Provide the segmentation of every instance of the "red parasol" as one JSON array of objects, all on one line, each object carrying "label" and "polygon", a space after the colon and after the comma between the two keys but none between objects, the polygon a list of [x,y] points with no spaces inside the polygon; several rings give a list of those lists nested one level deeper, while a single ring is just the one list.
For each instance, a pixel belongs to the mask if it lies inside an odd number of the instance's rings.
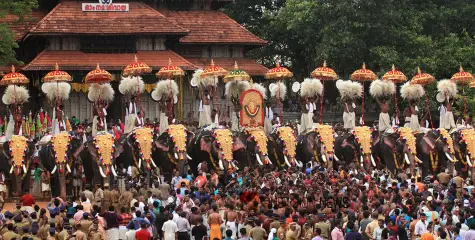
[{"label": "red parasol", "polygon": [[[275,68],[270,69],[265,75],[265,78],[268,79],[275,79],[280,83],[281,79],[291,78],[293,77],[293,73],[288,70],[287,68],[283,67],[281,67],[279,63],[277,63]],[[283,110],[283,106],[281,106],[280,111],[280,119],[282,122],[283,124],[282,114]],[[279,104],[280,102],[280,96],[277,96],[277,100]],[[277,90],[278,94],[280,94],[280,90]],[[280,86],[280,84],[279,84],[276,86]]]},{"label": "red parasol", "polygon": [[460,64],[459,72],[455,73],[452,77],[451,80],[452,80],[458,84],[462,84],[462,94],[464,102],[464,108],[463,115],[465,118],[466,114],[466,97],[464,92],[464,88],[466,84],[471,84],[472,81],[473,83],[474,78],[472,74],[464,71],[461,65]]},{"label": "red parasol", "polygon": [[56,62],[55,66],[55,70],[48,73],[47,74],[43,79],[43,82],[68,82],[72,81],[72,77],[66,72],[64,71],[60,71],[59,68],[58,64]]},{"label": "red parasol", "polygon": [[147,64],[142,62],[138,62],[138,59],[136,55],[135,54],[134,61],[134,62],[128,65],[123,71],[123,76],[139,76],[146,73],[149,73],[153,70]]},{"label": "red parasol", "polygon": [[12,64],[12,72],[4,75],[1,80],[0,82],[0,86],[12,85],[19,85],[28,84],[29,82],[28,78],[24,75],[25,74],[15,72],[15,68]]},{"label": "red parasol", "polygon": [[364,124],[364,105],[365,87],[364,85],[366,81],[373,81],[377,79],[377,78],[376,74],[372,71],[368,69],[366,69],[366,66],[364,62],[362,68],[363,69],[359,69],[353,72],[350,77],[353,80],[361,81],[363,85],[362,102],[362,112],[361,121],[363,126]]},{"label": "red parasol", "polygon": [[[420,68],[418,66],[418,73],[412,78],[410,83],[413,84],[419,84],[423,86],[425,86],[435,81],[435,78],[431,75],[427,73],[422,73]],[[424,90],[425,104],[426,102],[426,109],[428,113],[430,121],[430,127],[433,128],[433,124],[430,111],[428,99],[426,94]]]},{"label": "red parasol", "polygon": [[[337,80],[338,76],[334,70],[326,66],[326,60],[325,60],[322,67],[319,67],[312,71],[311,76],[312,77],[319,79],[323,81],[330,80]],[[320,98],[320,124],[322,124],[323,113],[323,109],[324,89],[324,82],[322,82],[322,87],[323,87],[322,91],[322,95]]]},{"label": "red parasol", "polygon": [[95,84],[93,83],[100,84],[107,83],[111,81],[112,81],[112,75],[108,72],[106,70],[100,69],[100,67],[98,63],[96,69],[93,70],[88,73],[85,78],[85,83],[88,84]]},{"label": "red parasol", "polygon": [[[206,67],[201,75],[201,78],[211,77],[215,78],[215,82],[218,83],[217,78],[225,76],[227,73],[227,72],[224,68],[215,65],[213,60],[211,60],[211,62],[210,66]],[[215,94],[216,105],[215,106],[216,111],[218,114],[218,107],[219,103],[218,94]],[[217,84],[215,87],[217,93]]]},{"label": "red parasol", "polygon": [[[407,77],[400,71],[395,69],[394,63],[391,70],[387,72],[383,75],[382,80],[391,81],[395,84],[407,82]],[[398,106],[397,91],[397,87],[396,90],[394,94],[395,107],[396,113],[396,123],[398,126],[399,122],[399,111]]]},{"label": "red parasol", "polygon": [[172,62],[170,58],[169,61],[168,66],[165,66],[160,69],[156,74],[157,78],[168,78],[179,77],[184,76],[184,72],[180,67],[172,65]]}]

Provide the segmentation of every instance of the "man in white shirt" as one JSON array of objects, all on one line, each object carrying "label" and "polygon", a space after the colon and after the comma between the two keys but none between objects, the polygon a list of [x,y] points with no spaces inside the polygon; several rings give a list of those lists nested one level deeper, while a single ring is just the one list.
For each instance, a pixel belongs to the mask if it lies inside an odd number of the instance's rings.
[{"label": "man in white shirt", "polygon": [[169,220],[165,222],[162,227],[163,234],[162,239],[165,240],[174,240],[176,239],[175,235],[178,230],[177,224],[173,221],[173,215],[169,215],[168,219]]},{"label": "man in white shirt", "polygon": [[384,228],[384,221],[381,219],[379,219],[378,222],[378,228],[377,226],[374,230],[373,237],[374,240],[382,240],[382,232]]},{"label": "man in white shirt", "polygon": [[427,232],[427,226],[428,222],[426,221],[427,219],[427,215],[426,217],[425,213],[420,213],[420,221],[417,222],[415,226],[415,229],[414,234],[419,237],[424,233]]}]

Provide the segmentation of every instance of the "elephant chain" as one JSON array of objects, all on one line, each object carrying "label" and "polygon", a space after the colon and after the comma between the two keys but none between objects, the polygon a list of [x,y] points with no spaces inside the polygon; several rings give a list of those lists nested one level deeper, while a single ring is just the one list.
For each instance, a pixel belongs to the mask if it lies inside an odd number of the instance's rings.
[{"label": "elephant chain", "polygon": [[273,150],[273,154],[276,159],[276,161],[280,167],[284,167],[285,165],[285,163],[282,163],[280,162],[276,152],[274,148],[272,148]]},{"label": "elephant chain", "polygon": [[438,154],[435,154],[435,161],[434,158],[434,152],[431,151],[430,154],[430,159],[432,168],[434,172],[437,170],[438,162],[439,162],[439,158]]},{"label": "elephant chain", "polygon": [[458,151],[457,154],[460,160],[463,165],[467,165],[467,163],[463,157],[462,156],[460,151]]},{"label": "elephant chain", "polygon": [[395,151],[393,151],[393,157],[396,169],[400,169],[404,168],[404,160],[403,162],[400,167],[399,165]]},{"label": "elephant chain", "polygon": [[176,165],[177,164],[177,160],[176,162],[172,155],[168,152],[167,151],[167,155],[169,159],[172,163]]}]

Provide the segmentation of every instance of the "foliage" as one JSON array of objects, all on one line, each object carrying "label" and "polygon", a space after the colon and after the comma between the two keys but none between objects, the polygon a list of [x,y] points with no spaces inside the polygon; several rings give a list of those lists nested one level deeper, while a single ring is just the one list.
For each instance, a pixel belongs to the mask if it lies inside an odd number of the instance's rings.
[{"label": "foliage", "polygon": [[[0,65],[4,65],[14,63],[19,63],[16,59],[16,54],[15,49],[19,47],[15,39],[15,35],[11,30],[6,23],[0,23],[0,36],[3,36],[0,39]],[[4,18],[8,15],[15,15],[19,17],[19,22],[24,21],[26,17],[30,14],[33,8],[37,8],[38,4],[37,0],[0,0],[0,18]]]},{"label": "foliage", "polygon": [[[269,41],[269,46],[251,51],[249,56],[259,60],[268,67],[272,66],[276,57],[281,58],[291,69],[296,77],[300,81],[325,60],[344,79],[348,79],[350,74],[364,63],[380,77],[394,64],[411,79],[416,73],[418,67],[439,79],[450,78],[458,69],[460,63],[466,71],[475,71],[475,19],[469,17],[475,9],[475,2],[470,0],[453,0],[449,1],[431,0],[365,0],[240,0],[226,6],[224,11],[257,35]],[[435,100],[436,83],[426,88],[433,119],[438,117],[438,104]],[[335,103],[337,99],[335,92],[328,89],[324,96]],[[407,105],[399,98],[400,112]],[[421,99],[418,107],[425,109],[425,100]],[[472,94],[467,94],[470,98],[469,102],[475,101]],[[364,104],[370,106],[375,103]],[[457,103],[457,107],[463,106]]]}]

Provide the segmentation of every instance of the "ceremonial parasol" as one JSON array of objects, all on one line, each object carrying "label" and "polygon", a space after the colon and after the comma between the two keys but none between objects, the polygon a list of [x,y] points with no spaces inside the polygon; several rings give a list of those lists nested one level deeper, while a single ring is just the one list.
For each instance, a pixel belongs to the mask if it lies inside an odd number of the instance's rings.
[{"label": "ceremonial parasol", "polygon": [[[474,78],[471,73],[467,72],[464,71],[461,65],[460,64],[459,72],[455,73],[452,77],[451,80],[457,83],[458,84],[462,84],[462,92],[464,103],[464,108],[463,115],[465,118],[466,114],[466,99],[464,91],[464,88],[466,84],[470,84],[473,82]],[[472,87],[471,84],[470,87]]]},{"label": "ceremonial parasol", "polygon": [[[57,63],[55,65],[55,70],[51,71],[44,76],[43,81],[45,83],[56,83],[56,87],[55,91],[56,95],[56,106],[55,111],[52,112],[57,115],[55,116],[60,116],[60,112],[61,110],[59,108],[60,104],[59,89],[59,83],[62,82],[68,82],[72,81],[72,78],[70,74],[64,71],[59,70],[59,67]],[[53,114],[53,119],[57,119],[56,118]],[[55,133],[54,128],[53,129],[53,133]]]},{"label": "ceremonial parasol", "polygon": [[98,63],[96,69],[93,70],[88,73],[85,78],[85,83],[88,84],[100,84],[107,83],[111,81],[112,81],[112,75],[108,72],[106,70],[100,69],[100,67]]},{"label": "ceremonial parasol", "polygon": [[224,76],[223,81],[226,83],[230,81],[248,81],[252,78],[244,71],[239,69],[237,62],[235,62],[234,67],[234,69],[230,71]]},{"label": "ceremonial parasol", "polygon": [[[277,80],[278,84],[277,85],[278,88],[280,85],[280,81],[283,79],[291,78],[293,77],[293,73],[288,70],[287,68],[283,67],[281,67],[279,63],[277,63],[275,68],[270,69],[265,75],[265,78],[268,79],[273,80],[273,79]],[[283,123],[282,114],[283,110],[283,106],[280,106],[280,119]],[[280,97],[278,94],[276,99],[277,99],[278,103],[280,103]],[[279,95],[280,94],[280,90],[277,91]]]},{"label": "ceremonial parasol", "polygon": [[15,68],[12,64],[12,72],[4,75],[0,81],[0,86],[2,86],[13,85],[14,91],[14,105],[13,109],[14,109],[13,113],[15,121],[15,132],[19,129],[18,122],[19,121],[16,121],[19,110],[16,105],[17,105],[16,100],[16,86],[18,85],[22,85],[30,83],[28,79],[24,74],[15,72]]},{"label": "ceremonial parasol", "polygon": [[[391,70],[387,72],[383,75],[382,80],[391,81],[395,84],[407,82],[407,77],[400,71],[395,69],[395,65],[393,64]],[[399,113],[397,95],[397,88],[395,88],[396,90],[394,94],[395,107],[396,113],[396,125],[400,124],[399,123]]]},{"label": "ceremonial parasol", "polygon": [[[413,84],[419,84],[423,86],[425,86],[435,81],[435,78],[431,75],[427,73],[422,73],[420,68],[418,66],[418,71],[416,75],[411,79],[410,83]],[[430,111],[428,99],[426,93],[426,91],[424,91],[425,102],[426,104],[426,109],[428,113],[430,121],[430,127],[433,128],[433,125]]]},{"label": "ceremonial parasol", "polygon": [[361,81],[363,85],[362,102],[362,108],[361,125],[364,125],[364,107],[365,91],[365,87],[364,85],[366,81],[373,81],[377,79],[377,78],[376,74],[372,71],[368,69],[366,69],[366,66],[364,62],[362,68],[363,69],[359,69],[353,72],[350,77],[353,80]]},{"label": "ceremonial parasol", "polygon": [[142,62],[138,62],[138,59],[136,54],[134,57],[134,62],[126,66],[126,67],[123,71],[123,76],[128,77],[136,77],[137,83],[137,102],[139,106],[139,109],[141,109],[140,94],[140,81],[139,77],[143,74],[150,73],[153,69],[147,65],[148,64]]},{"label": "ceremonial parasol", "polygon": [[[169,79],[177,77],[178,78],[184,76],[184,72],[180,67],[172,65],[172,62],[170,58],[167,66],[162,67],[156,74],[157,79],[158,78],[162,78]],[[170,80],[170,85],[169,90],[170,88],[170,93],[171,103],[169,108],[170,114],[173,110],[173,102],[172,83]]]},{"label": "ceremonial parasol", "polygon": [[[211,62],[210,66],[206,67],[201,75],[201,78],[204,78],[211,77],[215,79],[216,85],[215,87],[217,92],[218,85],[217,87],[217,85],[219,76],[220,77],[222,77],[226,75],[227,73],[227,71],[221,67],[214,64],[214,60],[211,60]],[[215,94],[216,105],[215,106],[216,111],[218,114],[218,104],[219,106],[218,94]]]},{"label": "ceremonial parasol", "polygon": [[322,67],[317,68],[311,73],[311,77],[316,78],[322,80],[322,84],[323,88],[322,91],[322,95],[320,98],[320,124],[322,124],[323,110],[324,89],[324,81],[331,80],[337,80],[338,76],[334,70],[326,66],[326,60],[325,60]]}]

